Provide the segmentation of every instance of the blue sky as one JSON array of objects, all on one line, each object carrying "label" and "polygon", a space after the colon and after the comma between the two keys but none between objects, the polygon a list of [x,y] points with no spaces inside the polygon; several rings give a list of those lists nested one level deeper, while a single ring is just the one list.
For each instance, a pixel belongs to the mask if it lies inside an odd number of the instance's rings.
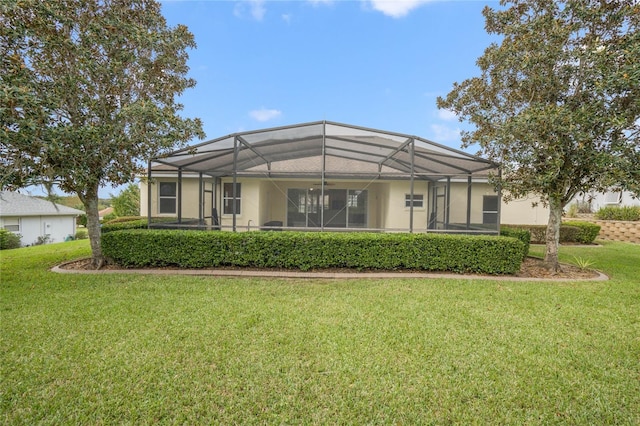
[{"label": "blue sky", "polygon": [[[447,95],[454,83],[479,74],[475,62],[494,38],[485,33],[482,11],[487,1],[430,1],[408,0],[382,1],[361,0],[237,1],[162,1],[162,10],[170,26],[185,24],[195,36],[198,47],[190,52],[190,74],[198,84],[182,96],[185,116],[202,118],[208,140],[239,131],[322,120],[327,120],[417,135],[456,148],[460,147],[459,130],[464,127],[450,112],[437,110],[435,102],[437,95]],[[488,2],[491,7],[498,7],[498,2]]]}]

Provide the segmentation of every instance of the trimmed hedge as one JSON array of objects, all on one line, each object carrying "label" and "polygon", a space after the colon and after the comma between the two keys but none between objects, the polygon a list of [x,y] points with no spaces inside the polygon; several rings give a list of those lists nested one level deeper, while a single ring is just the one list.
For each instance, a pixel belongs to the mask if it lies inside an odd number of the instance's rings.
[{"label": "trimmed hedge", "polygon": [[561,227],[561,232],[563,227],[569,227],[577,229],[576,234],[572,235],[572,239],[566,242],[577,242],[585,244],[592,244],[595,240],[601,230],[601,226],[593,223],[581,221],[568,221],[563,223]]},{"label": "trimmed hedge", "polygon": [[505,227],[501,227],[500,232],[501,236],[517,238],[525,244],[525,254],[524,252],[525,257],[528,256],[530,245],[531,239],[531,235],[530,231],[526,229]]},{"label": "trimmed hedge", "polygon": [[303,270],[334,268],[389,270],[401,269],[484,273],[493,274],[512,274],[518,272],[525,255],[525,244],[521,241],[511,237],[425,234],[343,233],[313,232],[208,232],[184,230],[125,230],[110,232],[101,236],[103,254],[112,261],[126,267],[153,267],[174,266],[184,268],[207,268],[225,266],[296,269]]},{"label": "trimmed hedge", "polygon": [[[101,228],[101,233],[103,234],[119,230],[138,229],[148,229],[148,217],[123,217],[114,219],[103,224]],[[167,218],[163,217],[157,218],[152,218],[152,223],[162,223],[175,222],[177,218]]]},{"label": "trimmed hedge", "polygon": [[640,206],[607,206],[601,208],[595,213],[595,217],[600,220],[634,221],[640,221]]},{"label": "trimmed hedge", "polygon": [[[563,222],[560,227],[560,243],[571,243],[592,244],[600,231],[600,226],[589,222],[573,221],[568,222]],[[501,225],[501,234],[504,235],[505,230],[526,230],[530,232],[530,243],[543,244],[546,242],[546,225]]]}]

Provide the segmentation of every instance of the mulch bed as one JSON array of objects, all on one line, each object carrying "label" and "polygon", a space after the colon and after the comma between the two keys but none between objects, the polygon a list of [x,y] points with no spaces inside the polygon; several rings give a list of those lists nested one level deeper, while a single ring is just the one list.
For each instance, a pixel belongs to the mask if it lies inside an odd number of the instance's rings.
[{"label": "mulch bed", "polygon": [[[537,258],[528,257],[523,262],[520,272],[514,275],[514,277],[525,278],[564,279],[586,279],[595,278],[599,276],[597,272],[592,270],[584,269],[571,265],[563,264],[561,272],[553,272],[544,267],[542,260]],[[74,270],[93,270],[90,264],[90,258],[69,262],[60,266],[61,269]],[[313,271],[314,272],[351,272],[356,273],[361,272],[351,269],[334,269]],[[106,264],[101,268],[104,270],[118,270],[123,268],[118,265]],[[258,268],[221,267],[216,269],[241,270],[261,270]],[[181,268],[173,267],[164,267],[160,268],[148,268],[151,269],[178,270]],[[364,271],[364,273],[369,272],[402,272],[401,271]],[[423,271],[404,271],[408,274]],[[282,271],[290,271],[292,270],[278,269]],[[452,277],[457,274],[451,273]]]}]

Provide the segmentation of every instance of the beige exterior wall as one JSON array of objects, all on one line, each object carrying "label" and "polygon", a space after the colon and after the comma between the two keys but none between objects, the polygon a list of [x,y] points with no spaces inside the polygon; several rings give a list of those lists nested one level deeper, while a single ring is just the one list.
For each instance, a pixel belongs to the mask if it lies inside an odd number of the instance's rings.
[{"label": "beige exterior wall", "polygon": [[[286,226],[287,216],[287,193],[290,188],[316,188],[317,179],[299,180],[264,180],[247,178],[238,180],[242,185],[242,201],[241,212],[236,218],[237,230],[246,230],[248,225],[255,229],[270,221],[282,221]],[[360,182],[348,181],[331,181],[332,185],[327,189],[367,189],[368,195],[367,228],[406,229],[409,225],[410,209],[405,207],[405,195],[410,192],[410,181],[390,181]],[[501,224],[547,224],[548,210],[540,204],[534,208],[531,204],[536,198],[530,197],[501,204]],[[451,207],[449,214],[449,223],[466,223],[467,182],[452,182],[450,195]],[[198,206],[199,178],[192,176],[183,176],[183,194],[182,217],[186,219],[199,217]],[[414,193],[424,195],[423,208],[414,207],[414,230],[426,229],[428,220],[428,208],[430,201],[428,195],[428,183],[424,181],[414,181]],[[471,223],[482,223],[482,196],[496,194],[489,184],[474,183],[472,189],[472,200]],[[177,217],[177,214],[167,215],[158,213],[158,182],[166,181],[177,182],[177,177],[155,177],[151,187],[151,213],[153,217],[160,216]],[[141,216],[147,216],[147,183],[140,182]],[[221,208],[218,214],[224,227],[232,227],[232,215],[224,215]],[[205,216],[209,216],[211,207],[211,195],[205,193]],[[205,179],[206,188],[211,189],[212,179]],[[230,178],[221,182],[233,182]]]},{"label": "beige exterior wall", "polygon": [[[383,210],[384,222],[382,227],[389,229],[407,229],[410,222],[410,215],[411,209],[405,206],[405,195],[410,193],[410,181],[390,181],[380,184],[386,187],[385,188],[381,206]],[[426,229],[427,225],[428,187],[428,183],[424,181],[414,181],[414,195],[423,195],[423,207],[414,207],[413,212],[413,221],[414,229]]]},{"label": "beige exterior wall", "polygon": [[[529,197],[513,200],[507,203],[503,201],[501,207],[501,224],[530,225],[546,225],[549,217],[549,209],[541,204],[538,197],[534,196],[527,196]],[[538,202],[536,207],[531,206],[533,202]]]}]

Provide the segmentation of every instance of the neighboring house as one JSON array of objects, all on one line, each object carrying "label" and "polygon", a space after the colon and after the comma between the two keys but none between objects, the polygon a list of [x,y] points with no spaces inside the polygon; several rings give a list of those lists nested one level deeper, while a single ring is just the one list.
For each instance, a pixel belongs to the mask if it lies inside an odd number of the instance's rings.
[{"label": "neighboring house", "polygon": [[576,197],[574,201],[581,205],[588,207],[591,212],[595,213],[601,208],[609,206],[640,206],[640,199],[634,196],[631,192],[613,189],[611,189],[604,193],[597,193],[593,192],[588,194],[582,194]]},{"label": "neighboring house", "polygon": [[72,208],[41,199],[9,191],[1,191],[0,196],[0,227],[21,235],[21,245],[32,245],[38,242],[62,242],[69,236],[74,236],[76,231],[76,217],[85,212]]},{"label": "neighboring house", "polygon": [[498,173],[498,166],[490,161],[414,136],[325,121],[239,133],[209,141],[153,159],[149,166],[148,183],[141,182],[141,215],[152,217],[163,216],[174,217],[182,225],[232,230],[271,229],[360,230],[425,232],[497,232],[500,215],[510,210],[508,216],[529,222],[531,203],[510,204],[508,208],[500,202],[500,196],[487,182],[490,173]]}]

